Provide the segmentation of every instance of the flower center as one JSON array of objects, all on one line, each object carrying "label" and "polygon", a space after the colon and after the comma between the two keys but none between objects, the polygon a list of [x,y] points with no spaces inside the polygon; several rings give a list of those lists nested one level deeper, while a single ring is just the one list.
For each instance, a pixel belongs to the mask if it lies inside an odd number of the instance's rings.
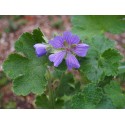
[{"label": "flower center", "polygon": [[66,51],[70,51],[70,48],[66,48]]},{"label": "flower center", "polygon": [[76,44],[68,44],[67,41],[64,41],[65,50],[68,52],[72,52],[72,48],[73,50],[76,46]]},{"label": "flower center", "polygon": [[65,50],[69,52],[70,50],[71,52],[71,47],[65,40],[64,42]]}]

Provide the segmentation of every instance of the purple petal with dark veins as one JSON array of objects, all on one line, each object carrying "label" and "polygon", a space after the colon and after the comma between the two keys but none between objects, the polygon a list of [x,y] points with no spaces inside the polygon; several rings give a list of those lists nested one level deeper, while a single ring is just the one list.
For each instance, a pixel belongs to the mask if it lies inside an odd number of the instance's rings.
[{"label": "purple petal with dark veins", "polygon": [[34,45],[35,51],[37,56],[40,57],[46,54],[47,53],[46,49],[46,45],[44,45],[39,43]]},{"label": "purple petal with dark veins", "polygon": [[68,53],[66,59],[66,63],[69,70],[71,70],[73,68],[79,68],[80,66],[79,62],[78,61],[74,55],[70,53]]},{"label": "purple petal with dark veins", "polygon": [[78,44],[80,42],[80,38],[76,35],[72,35],[71,39],[70,40],[70,44]]},{"label": "purple petal with dark veins", "polygon": [[49,56],[49,60],[52,62],[54,62],[54,66],[57,67],[58,67],[58,65],[62,62],[64,57],[65,57],[66,53],[65,51],[60,51],[62,52],[57,52],[59,53],[52,54]]},{"label": "purple petal with dark veins", "polygon": [[49,45],[50,44],[55,48],[63,48],[65,46],[63,44],[64,40],[62,36],[56,36],[54,39],[49,41]]},{"label": "purple petal with dark veins", "polygon": [[64,41],[66,41],[69,45],[72,37],[72,33],[68,31],[66,31],[63,33],[63,37]]},{"label": "purple petal with dark veins", "polygon": [[78,44],[80,42],[80,38],[76,35],[72,35],[72,33],[67,31],[63,33],[63,37],[64,39],[69,45],[74,44]]},{"label": "purple petal with dark veins", "polygon": [[79,44],[73,49],[71,50],[77,55],[81,57],[87,56],[86,55],[89,48],[89,45],[85,44]]}]

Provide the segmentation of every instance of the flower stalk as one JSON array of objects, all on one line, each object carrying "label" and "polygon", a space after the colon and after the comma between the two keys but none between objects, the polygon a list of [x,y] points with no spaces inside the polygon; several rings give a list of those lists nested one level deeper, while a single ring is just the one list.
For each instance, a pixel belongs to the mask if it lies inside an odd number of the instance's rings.
[{"label": "flower stalk", "polygon": [[55,102],[54,91],[52,83],[51,71],[50,73],[49,67],[47,70],[48,82],[48,94],[51,108],[54,109],[55,107]]}]

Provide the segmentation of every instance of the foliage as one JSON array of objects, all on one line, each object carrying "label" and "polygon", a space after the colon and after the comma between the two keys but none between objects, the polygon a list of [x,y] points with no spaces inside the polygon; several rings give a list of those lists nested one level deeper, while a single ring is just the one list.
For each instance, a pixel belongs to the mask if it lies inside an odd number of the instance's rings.
[{"label": "foliage", "polygon": [[72,16],[72,31],[76,34],[81,37],[81,42],[87,43],[90,47],[86,57],[82,58],[78,57],[79,62],[81,67],[77,70],[68,71],[64,62],[57,68],[53,67],[51,62],[49,62],[48,57],[48,52],[45,56],[39,57],[41,58],[36,57],[35,52],[33,45],[37,43],[47,43],[48,41],[40,30],[39,28],[34,30],[33,33],[26,33],[22,34],[20,38],[16,41],[15,46],[15,52],[10,55],[6,60],[3,65],[4,72],[13,80],[13,91],[18,95],[26,95],[30,93],[37,94],[35,103],[37,108],[79,108],[112,108],[125,108],[125,96],[117,79],[115,79],[120,73],[124,73],[124,65],[121,65],[121,61],[122,57],[119,52],[115,48],[115,42],[110,40],[104,36],[105,32],[118,33],[122,33],[125,29],[125,23],[123,19],[124,16]]},{"label": "foliage", "polygon": [[94,15],[92,16],[73,16],[72,18],[73,28],[73,32],[77,34],[81,37],[82,40],[86,39],[90,38],[89,39],[93,37],[94,36],[98,36],[104,34],[106,32],[110,32],[116,34],[117,34],[121,33],[125,31],[125,25],[124,16],[107,16],[109,15],[103,16],[105,15],[101,16]]},{"label": "foliage", "polygon": [[83,91],[78,93],[73,96],[71,103],[71,108],[95,108],[95,106],[99,103],[102,98],[103,93],[101,88],[96,86],[95,84],[88,84],[84,89]]},{"label": "foliage", "polygon": [[111,99],[111,100],[113,104],[116,108],[124,108],[125,106],[125,96],[122,92],[119,84],[118,83],[113,81],[114,82],[112,82],[108,85],[106,85],[104,89],[108,98]]},{"label": "foliage", "polygon": [[[41,31],[38,29],[39,30],[34,30],[33,34],[28,33],[24,33],[16,42],[15,46],[16,52],[9,55],[3,66],[4,71],[6,72],[9,77],[13,79],[13,83],[14,83],[13,87],[14,91],[17,95],[26,95],[30,93],[31,92],[37,94],[42,94],[44,91],[47,83],[44,75],[46,71],[46,67],[45,65],[47,62],[47,57],[37,58],[34,52],[33,46],[36,42],[36,31],[38,37],[40,33],[42,35]],[[43,41],[43,37],[39,37],[40,40]]]},{"label": "foliage", "polygon": [[7,79],[5,73],[4,72],[0,72],[0,88],[7,84],[9,81],[9,79]]}]

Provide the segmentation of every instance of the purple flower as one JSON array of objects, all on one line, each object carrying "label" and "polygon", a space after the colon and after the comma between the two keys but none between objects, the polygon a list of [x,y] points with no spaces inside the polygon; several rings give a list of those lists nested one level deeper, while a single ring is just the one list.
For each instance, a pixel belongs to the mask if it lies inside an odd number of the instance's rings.
[{"label": "purple flower", "polygon": [[47,53],[46,49],[46,45],[38,43],[39,44],[35,44],[34,46],[35,50],[37,56],[40,57],[46,54]]},{"label": "purple flower", "polygon": [[76,55],[81,56],[79,57],[83,57],[86,56],[89,46],[89,45],[81,43],[80,44],[80,40],[78,36],[76,35],[71,34],[73,33],[66,31],[68,32],[64,32],[62,36],[57,36],[52,40],[49,41],[49,45],[50,44],[56,49],[60,50],[60,51],[54,54],[52,54],[49,56],[49,60],[52,62],[54,62],[54,66],[56,67],[60,66],[58,65],[63,61],[64,57],[66,61],[66,64],[69,70],[73,68],[79,68],[80,66],[79,62],[78,61],[75,56]]}]

